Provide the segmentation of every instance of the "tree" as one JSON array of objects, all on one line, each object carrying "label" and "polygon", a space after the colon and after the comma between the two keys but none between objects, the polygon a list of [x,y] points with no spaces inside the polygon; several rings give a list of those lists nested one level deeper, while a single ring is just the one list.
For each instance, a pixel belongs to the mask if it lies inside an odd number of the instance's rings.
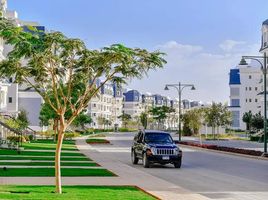
[{"label": "tree", "polygon": [[213,102],[212,106],[208,108],[204,109],[205,122],[210,126],[212,127],[212,133],[214,137],[214,139],[216,138],[215,135],[215,131],[217,127],[228,125],[231,123],[231,113],[228,109],[227,105],[223,105],[222,103],[215,103]]},{"label": "tree", "polygon": [[164,121],[168,116],[169,113],[174,112],[176,111],[172,108],[166,106],[162,106],[160,107],[154,107],[149,110],[149,111],[152,115],[153,119],[157,121],[158,126],[158,130],[160,128],[160,124],[164,122]]},{"label": "tree", "polygon": [[[58,135],[55,156],[55,180],[57,193],[62,193],[61,182],[60,160],[62,144],[66,128],[70,126],[78,115],[86,108],[90,100],[98,94],[101,87],[110,81],[119,85],[124,83],[131,78],[142,78],[149,70],[163,67],[165,60],[162,58],[163,54],[159,52],[148,52],[147,50],[136,48],[128,48],[121,44],[117,44],[97,50],[89,50],[81,40],[68,38],[60,32],[56,32],[44,33],[30,27],[31,32],[25,32],[22,27],[14,26],[11,21],[1,18],[0,21],[0,37],[4,39],[7,44],[13,46],[12,50],[8,55],[6,60],[1,61],[0,66],[0,76],[6,78],[14,76],[17,83],[26,85],[34,89],[55,112],[59,123],[57,127],[57,133]],[[73,98],[72,93],[77,86],[78,99]],[[101,84],[95,84],[99,78],[105,79]],[[71,114],[65,119],[65,115],[69,110]],[[51,98],[55,99],[55,103],[51,101]]]},{"label": "tree", "polygon": [[147,128],[148,122],[148,114],[146,112],[142,112],[140,116],[140,121],[142,125],[144,128],[145,130]]},{"label": "tree", "polygon": [[124,128],[126,128],[128,123],[129,123],[131,119],[131,115],[124,113],[121,115],[117,117],[122,120],[122,125],[123,123]]},{"label": "tree", "polygon": [[202,125],[203,110],[201,109],[193,109],[188,111],[183,115],[183,117],[182,118],[184,122],[184,126],[185,124],[190,130],[191,128],[191,133],[198,134],[200,129]]},{"label": "tree", "polygon": [[92,118],[88,115],[84,113],[80,113],[73,122],[73,126],[74,124],[77,128],[78,127],[80,126],[84,131],[85,129],[85,125],[88,124],[92,123]]},{"label": "tree", "polygon": [[263,129],[264,127],[264,120],[263,116],[259,113],[255,113],[257,114],[253,115],[252,120],[252,127],[258,130]]},{"label": "tree", "polygon": [[252,122],[253,116],[251,111],[247,112],[246,111],[243,115],[242,119],[245,124],[246,122],[246,127],[247,131],[250,131],[252,124]]},{"label": "tree", "polygon": [[24,110],[20,110],[19,114],[18,115],[16,120],[18,120],[20,125],[19,124],[20,129],[19,127],[20,130],[25,130],[29,125],[29,121],[27,116],[27,112]]}]

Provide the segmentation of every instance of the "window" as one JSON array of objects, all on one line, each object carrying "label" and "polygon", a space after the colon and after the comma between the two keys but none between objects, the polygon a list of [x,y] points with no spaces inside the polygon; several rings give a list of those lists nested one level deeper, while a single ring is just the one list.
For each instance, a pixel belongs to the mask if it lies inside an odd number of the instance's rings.
[{"label": "window", "polygon": [[250,100],[249,98],[249,102],[252,102],[251,98]]},{"label": "window", "polygon": [[249,75],[249,79],[252,79],[252,77],[253,76]]},{"label": "window", "polygon": [[231,88],[230,91],[230,95],[233,96],[239,96],[240,95],[239,88]]},{"label": "window", "polygon": [[231,99],[231,106],[234,107],[239,107],[240,105],[240,100],[238,99]]},{"label": "window", "polygon": [[258,102],[258,99],[255,99],[255,102]]},{"label": "window", "polygon": [[96,104],[93,104],[93,107],[96,107]]},{"label": "window", "polygon": [[259,88],[255,87],[255,91],[259,90],[257,89]]},{"label": "window", "polygon": [[235,127],[240,127],[240,118],[239,120],[240,116],[240,112],[238,111],[232,111],[232,126]]},{"label": "window", "polygon": [[247,92],[247,87],[245,88],[246,90]]},{"label": "window", "polygon": [[9,97],[8,100],[9,103],[12,103],[12,97]]},{"label": "window", "polygon": [[251,87],[249,87],[249,91],[251,91]]},{"label": "window", "polygon": [[246,101],[247,103],[247,98]]}]

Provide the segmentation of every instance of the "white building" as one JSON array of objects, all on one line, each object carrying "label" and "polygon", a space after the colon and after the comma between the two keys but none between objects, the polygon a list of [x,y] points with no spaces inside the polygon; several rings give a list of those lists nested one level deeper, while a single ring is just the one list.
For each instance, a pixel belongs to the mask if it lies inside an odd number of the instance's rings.
[{"label": "white building", "polygon": [[248,65],[240,65],[244,63],[242,63],[235,68],[236,69],[231,69],[229,74],[230,80],[229,78],[230,94],[230,110],[232,113],[232,129],[239,129],[246,130],[246,124],[242,121],[243,114],[250,111],[254,114],[261,112],[260,92],[263,91],[262,82],[262,72],[260,67],[252,64]]},{"label": "white building", "polygon": [[[230,111],[232,111],[233,117],[232,129],[239,129],[246,130],[246,125],[242,119],[244,113],[250,111],[254,114],[257,113],[261,113],[263,116],[264,104],[264,100],[263,93],[264,89],[263,82],[263,73],[261,69],[261,64],[257,62],[253,62],[248,66],[245,61],[244,59],[235,69],[231,69],[229,74],[230,78],[229,84],[230,88]],[[262,40],[260,51],[260,53],[264,53],[268,54],[268,20],[263,22],[261,31],[262,31]]]},{"label": "white building", "polygon": [[[120,127],[122,123],[120,119],[118,118],[121,114],[122,116],[123,103],[123,99],[122,90],[115,85],[113,84],[105,84],[101,89],[98,96],[94,97],[90,102],[88,106],[88,112],[87,114],[91,116],[93,123],[92,121],[91,127],[94,128],[102,128],[107,127],[111,128],[116,126]],[[99,122],[102,120],[107,120],[108,124],[107,125]],[[100,82],[96,83],[100,85]]]}]

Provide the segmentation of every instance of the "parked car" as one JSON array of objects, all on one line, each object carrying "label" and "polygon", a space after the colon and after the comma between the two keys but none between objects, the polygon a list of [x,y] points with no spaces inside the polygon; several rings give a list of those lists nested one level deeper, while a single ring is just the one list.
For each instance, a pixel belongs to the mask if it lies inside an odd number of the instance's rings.
[{"label": "parked car", "polygon": [[164,164],[173,163],[175,168],[180,168],[182,161],[182,152],[178,146],[175,143],[169,133],[161,131],[149,130],[142,130],[137,133],[134,138],[133,144],[131,150],[131,158],[133,164],[137,164],[139,160],[143,160],[143,166],[146,168],[150,167],[150,165],[154,163]]}]

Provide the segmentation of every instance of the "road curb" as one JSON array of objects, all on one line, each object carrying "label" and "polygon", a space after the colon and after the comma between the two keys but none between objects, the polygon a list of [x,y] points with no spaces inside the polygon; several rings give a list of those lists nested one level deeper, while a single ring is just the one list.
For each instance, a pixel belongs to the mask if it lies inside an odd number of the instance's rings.
[{"label": "road curb", "polygon": [[254,156],[243,154],[236,153],[223,151],[216,150],[204,148],[192,146],[191,145],[179,144],[180,146],[187,147],[191,148],[196,149],[212,152],[216,153],[220,153],[230,155],[238,156],[248,158],[252,158],[258,160],[263,160],[268,161],[268,157]]}]

